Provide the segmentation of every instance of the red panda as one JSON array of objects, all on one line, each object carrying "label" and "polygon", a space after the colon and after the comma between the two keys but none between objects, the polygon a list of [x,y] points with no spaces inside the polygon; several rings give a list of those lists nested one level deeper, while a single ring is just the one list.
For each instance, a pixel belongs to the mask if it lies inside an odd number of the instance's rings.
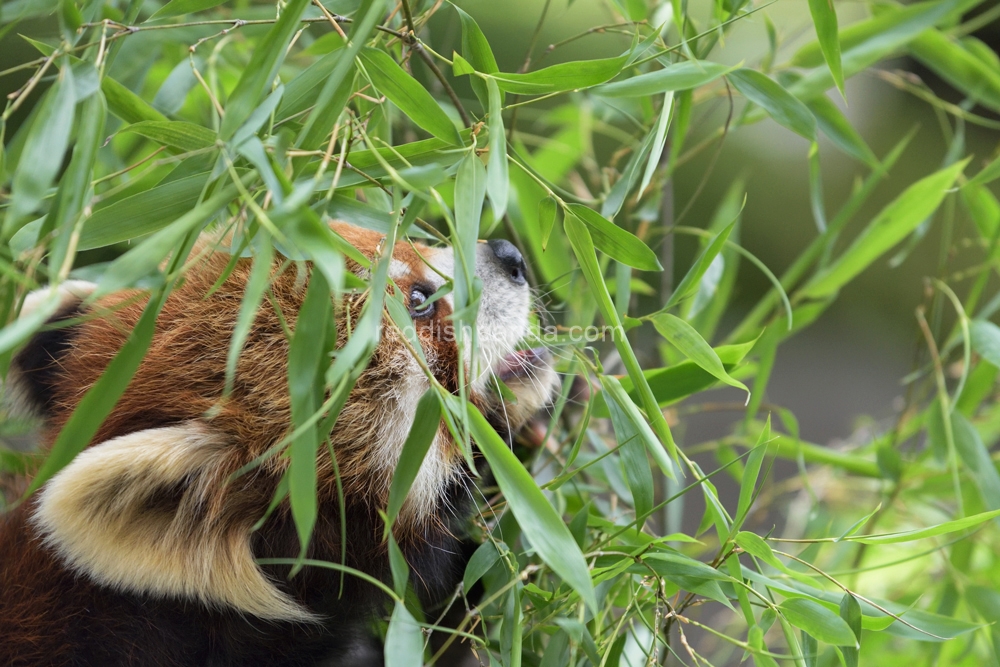
[{"label": "red panda", "polygon": [[[0,520],[0,665],[7,667],[73,665],[100,666],[361,665],[373,655],[367,627],[386,602],[375,586],[328,569],[308,566],[291,578],[289,566],[259,565],[258,560],[297,557],[300,547],[287,501],[266,514],[288,461],[277,455],[245,474],[235,474],[291,433],[287,377],[288,327],[293,326],[306,290],[294,264],[275,258],[270,296],[260,307],[238,363],[232,393],[223,401],[227,352],[252,264],[241,258],[221,285],[215,285],[232,258],[216,251],[194,265],[163,306],[150,348],[126,391],[86,449],[26,501]],[[389,276],[406,297],[428,366],[442,385],[454,391],[461,371],[469,378],[470,399],[507,437],[550,399],[557,377],[543,349],[517,350],[529,332],[530,295],[522,256],[509,241],[478,243],[475,270],[483,286],[477,322],[479,358],[462,370],[454,337],[447,335],[453,306],[450,294],[427,303],[454,271],[452,249],[400,242],[393,248]],[[319,514],[307,558],[346,564],[384,581],[391,580],[381,517],[397,460],[428,382],[398,330],[385,319],[377,347],[329,435],[343,487],[345,516],[341,518],[335,469],[327,450],[320,448],[317,461]],[[93,285],[66,282],[57,325],[41,331],[14,357],[7,388],[43,416],[45,441],[51,442],[127,338],[146,304],[140,293],[128,292],[88,300]],[[455,592],[471,549],[463,530],[473,511],[470,473],[447,428],[441,425],[393,529],[423,606],[431,608]],[[370,259],[379,251],[382,234],[336,222],[333,229]],[[364,298],[348,297],[334,306],[339,348]],[[513,391],[517,402],[504,402],[490,387],[498,376]],[[366,270],[348,259],[348,268],[361,275]]]}]

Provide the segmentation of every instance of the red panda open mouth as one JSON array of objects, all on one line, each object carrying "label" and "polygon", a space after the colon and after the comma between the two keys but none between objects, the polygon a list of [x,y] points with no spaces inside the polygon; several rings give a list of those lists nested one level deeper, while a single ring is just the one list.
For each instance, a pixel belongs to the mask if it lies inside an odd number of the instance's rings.
[{"label": "red panda open mouth", "polygon": [[520,378],[527,378],[545,366],[550,358],[550,352],[545,346],[514,351],[506,355],[497,362],[494,368],[494,373],[501,381],[506,382]]}]

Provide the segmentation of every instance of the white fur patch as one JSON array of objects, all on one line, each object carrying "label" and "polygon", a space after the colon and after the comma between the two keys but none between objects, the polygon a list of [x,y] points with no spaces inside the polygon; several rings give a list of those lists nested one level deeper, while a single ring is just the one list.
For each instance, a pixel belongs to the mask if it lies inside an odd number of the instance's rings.
[{"label": "white fur patch", "polygon": [[[251,552],[249,527],[234,531],[198,518],[208,485],[219,483],[213,475],[225,453],[226,444],[202,424],[191,422],[183,425],[146,430],[116,438],[83,451],[43,487],[33,518],[35,526],[68,566],[105,586],[135,593],[200,600],[204,604],[225,606],[263,618],[302,621],[315,621],[312,615],[271,583],[255,563]],[[177,490],[178,506],[155,507],[156,493],[169,493]]]}]

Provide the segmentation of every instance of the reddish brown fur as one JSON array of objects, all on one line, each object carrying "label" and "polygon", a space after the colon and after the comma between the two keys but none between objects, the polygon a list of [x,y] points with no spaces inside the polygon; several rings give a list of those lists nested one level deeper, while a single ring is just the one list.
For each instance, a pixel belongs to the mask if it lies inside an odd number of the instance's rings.
[{"label": "reddish brown fur", "polygon": [[[227,351],[251,267],[250,260],[237,260],[231,276],[210,296],[206,296],[230,259],[224,253],[211,253],[191,270],[163,307],[151,345],[128,388],[92,440],[97,443],[140,430],[200,419],[239,446],[230,448],[225,465],[214,471],[214,497],[204,499],[206,516],[227,530],[244,531],[267,509],[286,459],[272,456],[259,470],[227,483],[231,474],[269,449],[289,433],[290,409],[286,379],[287,341],[281,318],[292,328],[305,294],[305,281],[293,264],[284,266],[276,259],[271,294],[282,318],[267,299],[261,306],[239,362],[233,394],[223,401]],[[16,509],[0,527],[0,645],[17,646],[13,654],[0,647],[0,663],[6,665],[73,664],[68,641],[64,652],[59,647],[69,614],[113,614],[115,610],[102,608],[96,586],[68,572],[34,536],[27,520],[34,504],[29,502]],[[385,503],[386,480],[373,481],[361,436],[400,372],[390,363],[402,344],[398,333],[384,326],[384,336],[368,370],[361,377],[336,425],[334,443],[346,497],[361,515],[372,515],[372,534],[347,548],[356,567],[385,558],[373,511]],[[138,295],[114,295],[100,300],[93,311],[104,316],[86,317],[76,328],[70,352],[61,358],[60,382],[47,421],[45,441],[52,442],[88,390],[95,384],[138,320],[147,302]],[[418,331],[435,373],[445,386],[454,387],[458,370],[453,341],[441,339],[429,322],[418,322]],[[312,552],[313,556],[339,561],[341,536],[333,521],[320,519]],[[375,232],[337,225],[337,231],[370,258],[383,238]],[[336,486],[332,465],[320,452],[320,504],[336,502]],[[294,556],[293,545],[287,545],[288,507],[281,507],[271,521],[282,523],[281,539],[266,545],[275,555]],[[405,242],[394,248],[394,257],[409,266],[415,276],[427,270],[418,252]],[[338,347],[346,342],[345,316],[356,320],[364,299],[350,299],[338,311]],[[398,535],[403,544],[428,538],[422,527],[414,526]],[[302,576],[292,585],[300,599],[311,580]],[[442,301],[434,317],[440,321],[450,314]],[[175,664],[166,657],[154,664]],[[410,284],[398,286],[408,296]]]}]

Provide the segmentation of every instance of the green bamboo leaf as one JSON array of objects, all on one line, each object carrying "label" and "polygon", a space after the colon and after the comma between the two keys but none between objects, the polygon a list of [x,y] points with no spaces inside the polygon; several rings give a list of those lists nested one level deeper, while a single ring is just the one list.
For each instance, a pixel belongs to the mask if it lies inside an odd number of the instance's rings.
[{"label": "green bamboo leaf", "polygon": [[[84,224],[78,248],[84,250],[102,247],[143,236],[161,229],[195,207],[209,177],[207,172],[182,178],[159,185],[98,209]],[[228,190],[231,196],[235,195],[234,191]]]},{"label": "green bamboo leaf", "polygon": [[593,90],[594,94],[606,97],[643,97],[671,91],[680,91],[699,87],[707,84],[732,71],[733,68],[709,61],[687,60],[666,67],[662,69],[599,86]]},{"label": "green bamboo leaf", "polygon": [[839,38],[837,16],[832,0],[809,0],[809,7],[822,53],[836,85],[842,96],[846,100],[846,93],[844,89],[844,77],[841,60],[841,48]]},{"label": "green bamboo leaf", "polygon": [[110,293],[134,285],[136,281],[155,271],[165,257],[177,248],[182,240],[195,228],[206,223],[217,211],[228,203],[236,194],[236,187],[231,184],[222,188],[214,195],[113,261],[103,274],[95,294],[100,295]]},{"label": "green bamboo leaf", "polygon": [[330,360],[324,359],[325,343],[329,336],[328,325],[332,318],[330,288],[322,273],[313,271],[311,275],[305,297],[299,312],[288,351],[288,383],[293,425],[299,435],[293,439],[288,449],[289,461],[288,474],[291,511],[300,541],[302,556],[306,552],[318,514],[317,495],[317,451],[325,436],[319,432],[315,423],[310,420],[323,401],[325,372]]},{"label": "green bamboo leaf", "polygon": [[[176,220],[197,205],[209,175],[207,171],[169,181],[98,208],[84,223],[77,246],[78,251],[102,247],[137,238],[159,230]],[[16,253],[21,253],[34,246],[43,230],[43,221],[39,220],[26,224],[10,241],[11,249]]]},{"label": "green bamboo leaf", "polygon": [[674,461],[678,459],[675,441],[642,370],[622,326],[621,321],[604,280],[595,250],[593,240],[586,224],[574,215],[566,215],[563,223],[567,238],[591,291],[592,296],[596,297],[598,310],[613,330],[613,341],[634,386],[651,427]]},{"label": "green bamboo leaf", "polygon": [[494,220],[499,220],[504,216],[507,207],[509,186],[508,163],[506,147],[506,136],[502,116],[502,100],[500,91],[495,82],[491,79],[486,82],[488,90],[489,114],[488,120],[489,138],[489,155],[487,167],[487,187],[494,216]]},{"label": "green bamboo leaf", "polygon": [[858,643],[857,647],[844,646],[840,649],[844,659],[845,667],[859,667],[859,657],[860,645],[862,637],[862,625],[863,617],[861,608],[859,602],[850,592],[846,592],[843,597],[840,604],[840,615],[851,629],[855,636]]},{"label": "green bamboo leaf", "polygon": [[927,30],[911,41],[908,46],[910,52],[915,58],[968,97],[995,111],[1000,110],[1000,71],[982,61],[958,42],[938,30]]},{"label": "green bamboo leaf", "polygon": [[617,215],[637,180],[642,169],[642,164],[646,162],[652,150],[653,143],[656,138],[656,129],[654,126],[647,134],[639,146],[635,148],[619,179],[615,182],[601,206],[601,215],[612,220]]},{"label": "green bamboo leaf", "polygon": [[[643,370],[643,374],[661,408],[715,385],[717,379],[692,361],[686,361],[664,368]],[[737,366],[758,341],[754,340],[747,343],[714,348],[727,371]],[[626,377],[620,381],[633,400],[639,400],[630,378]]]},{"label": "green bamboo leaf", "polygon": [[226,103],[225,113],[219,132],[221,138],[228,141],[240,126],[247,120],[275,79],[292,37],[300,25],[300,19],[306,7],[310,4],[308,0],[289,0],[282,9],[280,17],[267,34],[254,48],[250,60]]},{"label": "green bamboo leaf", "polygon": [[670,343],[676,347],[691,360],[719,380],[729,385],[746,391],[749,399],[749,389],[741,382],[731,377],[726,371],[720,358],[711,347],[689,323],[669,313],[660,313],[650,318],[656,328]]},{"label": "green bamboo leaf", "polygon": [[[843,52],[865,48],[891,51],[948,17],[959,15],[977,3],[973,0],[948,0],[919,2],[904,6],[898,5],[890,6],[868,19],[854,23],[839,30],[839,44]],[[812,68],[823,64],[825,60],[823,51],[818,41],[808,43],[799,49],[788,62],[795,67]]]},{"label": "green bamboo leaf", "polygon": [[771,419],[769,414],[762,430],[753,448],[748,455],[740,485],[740,490],[737,509],[732,529],[734,531],[739,529],[749,513],[753,499],[761,467],[769,446],[771,434]]},{"label": "green bamboo leaf", "polygon": [[952,427],[955,448],[980,493],[985,507],[991,510],[1000,509],[1000,476],[988,450],[978,432],[971,422],[958,411],[952,411],[951,415]]},{"label": "green bamboo leaf", "polygon": [[737,222],[734,221],[714,236],[695,261],[661,310],[665,311],[675,306],[683,301],[698,289],[702,278],[709,267],[722,250]]},{"label": "green bamboo leaf", "polygon": [[204,63],[202,59],[194,56],[193,61],[186,59],[180,60],[160,86],[156,93],[152,102],[152,107],[163,114],[172,115],[177,114],[183,106],[189,93],[198,83],[197,78],[194,73],[194,68],[204,68]]},{"label": "green bamboo leaf", "polygon": [[818,141],[812,141],[808,153],[809,175],[809,196],[813,217],[818,231],[821,235],[827,228],[823,191],[823,182],[821,170]]},{"label": "green bamboo leaf", "polygon": [[337,61],[332,64],[332,68],[323,85],[315,102],[315,108],[308,116],[295,141],[297,147],[313,147],[319,145],[331,132],[354,89],[353,82],[357,56],[375,25],[381,18],[386,5],[385,0],[363,0],[358,9],[356,18],[351,27],[348,44]]},{"label": "green bamboo leaf", "polygon": [[876,535],[846,537],[842,541],[853,541],[868,544],[891,544],[908,542],[960,531],[980,525],[1000,515],[1000,510],[994,510],[943,523],[927,528]]},{"label": "green bamboo leaf", "polygon": [[486,185],[486,171],[475,152],[469,151],[459,164],[455,182],[455,223],[457,236],[454,246],[456,250],[456,267],[454,279],[454,300],[457,320],[470,322],[475,319],[473,312],[466,310],[468,306],[473,305],[478,298],[477,279],[475,275],[476,246],[478,241],[481,214],[485,197]]},{"label": "green bamboo leaf", "polygon": [[456,127],[427,90],[405,71],[386,52],[373,48],[364,48],[359,52],[359,57],[375,87],[391,101],[413,122],[431,134],[453,145],[461,146],[463,142]]},{"label": "green bamboo leaf", "polygon": [[820,95],[809,101],[806,105],[814,115],[818,128],[830,139],[832,143],[845,153],[874,168],[879,168],[878,159],[867,144],[850,123],[834,102],[824,95]]},{"label": "green bamboo leaf", "polygon": [[467,563],[463,579],[463,589],[467,595],[474,585],[480,579],[500,560],[501,554],[496,544],[492,540],[488,540],[477,548]]},{"label": "green bamboo leaf", "polygon": [[99,92],[80,103],[80,119],[78,125],[77,138],[70,163],[61,179],[55,199],[41,227],[41,235],[46,236],[52,231],[58,232],[58,239],[52,248],[49,260],[49,274],[51,282],[56,282],[68,255],[80,247],[78,243],[74,250],[73,243],[74,235],[78,232],[84,206],[91,194],[91,183],[99,148],[102,142],[107,110],[103,94]]},{"label": "green bamboo leaf", "polygon": [[591,87],[605,82],[617,75],[627,63],[629,55],[618,56],[620,57],[570,62],[551,66],[529,73],[516,73],[498,72],[490,75],[497,83],[501,90],[517,94],[534,95],[553,93]]},{"label": "green bamboo leaf", "polygon": [[650,149],[645,170],[638,189],[640,195],[645,191],[651,181],[656,169],[659,167],[664,147],[666,142],[667,132],[672,115],[674,93],[669,91],[665,93],[659,116],[653,134],[653,138]]},{"label": "green bamboo leaf", "polygon": [[790,598],[783,601],[779,606],[780,612],[788,622],[819,640],[834,645],[858,647],[858,641],[850,627],[843,619],[816,601],[804,598]]},{"label": "green bamboo leaf", "polygon": [[416,407],[414,420],[400,454],[391,483],[386,514],[387,529],[391,527],[398,516],[414,480],[429,449],[432,445],[441,423],[441,404],[434,389],[430,388],[423,394]]},{"label": "green bamboo leaf", "polygon": [[[618,443],[624,446],[634,444],[639,445],[638,452],[648,451],[664,474],[671,479],[675,478],[674,468],[666,452],[633,401],[628,395],[617,378],[602,375],[600,379],[606,398],[606,402]],[[625,460],[627,472],[629,467],[633,468],[629,476],[630,488],[634,484],[640,487],[641,499],[637,500],[636,511],[637,517],[645,516],[646,512],[640,510],[637,503],[644,503],[648,498],[649,504],[646,508],[651,507],[652,501],[652,489],[643,486],[647,481],[648,461],[642,453],[645,465],[638,461],[638,454],[633,447],[633,452],[629,453],[629,459]],[[652,479],[650,475],[648,482],[652,485]]]},{"label": "green bamboo leaf", "polygon": [[1000,327],[986,320],[973,320],[970,324],[970,331],[971,345],[976,352],[994,366],[1000,367]]},{"label": "green bamboo leaf", "polygon": [[213,146],[216,140],[216,135],[212,130],[195,124],[182,121],[141,121],[124,127],[122,131],[138,134],[154,141],[162,145],[178,149],[182,152],[194,151]]},{"label": "green bamboo leaf", "polygon": [[75,115],[76,98],[73,75],[68,65],[60,68],[59,77],[46,94],[32,123],[13,178],[10,204],[3,225],[3,235],[6,239],[17,230],[26,217],[36,210],[57,176],[68,148]]},{"label": "green bamboo leaf", "polygon": [[557,217],[558,207],[556,200],[551,196],[547,196],[539,201],[538,208],[538,219],[541,232],[541,246],[544,251],[547,248],[548,242]]},{"label": "green bamboo leaf", "polygon": [[800,101],[776,82],[756,70],[741,68],[727,75],[729,79],[736,89],[750,101],[764,109],[775,121],[809,140],[816,140],[816,121],[809,109]]},{"label": "green bamboo leaf", "polygon": [[[470,65],[477,71],[488,74],[498,73],[499,69],[487,39],[473,18],[467,13],[458,7],[453,5],[461,20],[462,28],[462,54]],[[473,76],[469,79],[473,89],[484,109],[489,109],[489,93],[486,83],[478,77]],[[504,99],[504,93],[500,91],[500,101],[502,106]]]},{"label": "green bamboo leaf", "polygon": [[424,664],[423,657],[424,638],[420,626],[408,610],[403,602],[397,600],[386,632],[384,647],[384,657],[386,667],[420,667]]},{"label": "green bamboo leaf", "polygon": [[213,8],[219,5],[224,4],[225,0],[171,0],[151,15],[148,20],[150,21],[188,14]]},{"label": "green bamboo leaf", "polygon": [[587,565],[579,548],[562,519],[551,506],[534,481],[503,440],[489,424],[475,406],[468,404],[469,426],[480,450],[485,457],[510,508],[538,556],[572,588],[576,591],[591,610],[596,611],[597,607],[595,595]]},{"label": "green bamboo leaf", "polygon": [[270,283],[271,274],[274,269],[273,262],[274,251],[270,236],[266,231],[261,231],[261,241],[258,253],[254,258],[249,278],[243,296],[227,354],[225,387],[224,394],[229,397],[233,388],[237,367],[243,348],[259,310],[264,294]]},{"label": "green bamboo leaf", "polygon": [[[879,16],[867,23],[862,23],[856,32],[848,34],[850,28],[841,32],[842,63],[844,76],[848,78],[862,71],[898,50],[929,28],[950,18],[958,18],[962,12],[978,4],[979,0],[943,0],[945,1],[917,3]],[[828,68],[818,68],[790,87],[790,91],[801,100],[808,101],[835,85],[833,78]],[[817,45],[816,56],[820,56]]]},{"label": "green bamboo leaf", "polygon": [[778,663],[769,655],[766,654],[767,646],[764,640],[764,632],[759,625],[753,625],[749,628],[748,637],[748,643],[755,652],[752,653],[755,667],[778,667]]},{"label": "green bamboo leaf", "polygon": [[882,210],[843,254],[824,270],[813,278],[802,290],[801,296],[811,298],[821,298],[834,293],[892,247],[902,240],[937,209],[945,195],[968,162],[966,159],[928,176],[913,184]]},{"label": "green bamboo leaf", "polygon": [[585,223],[590,229],[595,247],[618,261],[638,269],[648,271],[661,271],[662,267],[655,253],[640,239],[623,228],[619,227],[588,207],[580,204],[569,204],[567,211]]},{"label": "green bamboo leaf", "polygon": [[162,122],[170,120],[156,109],[123,85],[106,74],[101,80],[101,89],[106,98],[109,111],[126,123],[137,123],[141,121],[155,121]]},{"label": "green bamboo leaf", "polygon": [[1000,177],[1000,157],[997,157],[984,167],[971,179],[962,187],[973,191],[977,186],[984,185],[993,181]]},{"label": "green bamboo leaf", "polygon": [[[646,554],[642,559],[647,573],[650,568],[659,576],[664,578],[681,588],[719,602],[732,609],[731,603],[719,585],[720,582],[731,583],[730,577],[706,564],[679,553],[670,551],[658,551]],[[640,568],[636,565],[632,572],[641,572]]]},{"label": "green bamboo leaf", "polygon": [[734,536],[733,541],[742,549],[747,553],[764,562],[782,572],[788,572],[788,568],[776,557],[771,548],[762,538],[754,533],[744,531],[740,531]]},{"label": "green bamboo leaf", "polygon": [[[337,65],[344,59],[344,50],[338,49],[326,54],[297,75],[289,80],[285,87],[285,93],[275,115],[276,121],[284,120],[301,113],[314,104],[318,98],[324,84],[332,74]],[[332,36],[337,33],[328,33]]]}]

